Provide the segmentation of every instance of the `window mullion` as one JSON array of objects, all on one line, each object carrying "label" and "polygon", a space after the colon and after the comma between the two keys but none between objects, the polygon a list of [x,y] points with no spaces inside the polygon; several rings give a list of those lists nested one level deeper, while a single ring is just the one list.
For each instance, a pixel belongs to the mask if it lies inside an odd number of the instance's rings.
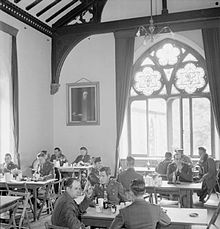
[{"label": "window mullion", "polygon": [[183,137],[184,133],[183,126],[183,102],[181,97],[180,100],[180,107],[179,105],[180,113],[180,147],[183,148]]},{"label": "window mullion", "polygon": [[148,110],[149,108],[148,103],[148,99],[146,99],[146,123],[147,137],[146,142],[147,140],[147,157],[151,156],[149,154],[149,114],[148,116],[149,112]]},{"label": "window mullion", "polygon": [[190,156],[193,156],[193,121],[192,106],[192,98],[189,98],[189,111],[190,125]]}]

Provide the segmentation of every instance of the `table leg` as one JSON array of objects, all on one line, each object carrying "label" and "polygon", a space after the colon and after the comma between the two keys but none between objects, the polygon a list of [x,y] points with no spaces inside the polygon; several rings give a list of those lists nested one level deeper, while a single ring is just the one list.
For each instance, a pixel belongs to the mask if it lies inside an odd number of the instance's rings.
[{"label": "table leg", "polygon": [[34,221],[36,221],[37,217],[37,189],[35,188],[34,187],[33,192],[34,206],[33,205],[34,209]]},{"label": "table leg", "polygon": [[186,208],[192,208],[192,190],[181,190],[180,193],[181,202],[183,207]]}]

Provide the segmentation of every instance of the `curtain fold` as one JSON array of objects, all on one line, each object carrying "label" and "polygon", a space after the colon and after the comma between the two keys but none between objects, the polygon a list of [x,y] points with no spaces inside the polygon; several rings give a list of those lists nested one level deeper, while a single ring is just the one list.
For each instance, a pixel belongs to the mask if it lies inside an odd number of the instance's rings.
[{"label": "curtain fold", "polygon": [[220,137],[220,28],[205,28],[207,29],[202,29],[202,33],[204,46],[205,55],[207,68],[209,81],[210,90],[211,98],[211,102],[214,115],[216,123],[216,127],[219,135]]},{"label": "curtain fold", "polygon": [[136,30],[134,29],[128,30],[118,31],[114,33],[115,39],[115,58],[116,80],[116,125],[117,130],[116,141],[115,164],[115,170],[114,174],[116,175],[118,170],[119,158],[119,146],[123,125],[125,112],[127,104],[129,92],[130,91],[131,79],[133,61],[134,51],[134,46],[135,36]]},{"label": "curtain fold", "polygon": [[14,147],[15,157],[17,161],[19,167],[20,169],[20,156],[18,151],[19,145],[19,117],[18,98],[18,74],[17,55],[17,49],[16,36],[12,36],[12,49],[11,68],[12,86],[12,94],[13,112],[13,125]]}]

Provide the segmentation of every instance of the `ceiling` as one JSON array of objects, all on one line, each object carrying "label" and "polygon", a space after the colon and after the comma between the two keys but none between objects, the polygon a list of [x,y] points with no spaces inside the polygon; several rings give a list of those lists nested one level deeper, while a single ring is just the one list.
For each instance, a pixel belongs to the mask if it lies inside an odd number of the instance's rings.
[{"label": "ceiling", "polygon": [[[102,13],[105,6],[108,1],[108,7],[112,4],[116,7],[111,11],[110,16],[114,18],[114,15],[121,14],[124,8],[129,8],[134,14],[136,5],[144,4],[143,11],[145,15],[146,5],[145,0],[117,0],[112,1],[108,0],[0,0],[0,9],[21,21],[33,27],[39,31],[51,37],[59,28],[66,28],[67,25],[92,24],[96,24],[101,22]],[[201,8],[218,7],[220,0],[181,0],[185,5],[189,6],[189,1],[191,2],[190,6],[193,10],[197,4]],[[175,2],[176,0],[152,0],[157,9],[159,3],[161,4],[162,14],[161,20],[164,20],[166,16],[170,16],[170,8],[172,14],[173,8],[172,10],[173,5],[176,6]],[[204,13],[201,11],[198,17],[201,17]],[[168,15],[167,3],[169,6],[169,13]],[[194,17],[194,15],[188,15],[189,18]],[[177,11],[174,8],[174,12],[179,12]],[[76,26],[77,29],[81,26]],[[150,0],[146,0],[146,1],[150,2]],[[129,5],[129,1],[132,5]]]},{"label": "ceiling", "polygon": [[52,37],[52,32],[57,28],[67,25],[81,24],[90,23],[95,23],[100,22],[101,18],[101,14],[107,0],[0,0],[0,9],[22,21],[30,25],[40,31]]}]

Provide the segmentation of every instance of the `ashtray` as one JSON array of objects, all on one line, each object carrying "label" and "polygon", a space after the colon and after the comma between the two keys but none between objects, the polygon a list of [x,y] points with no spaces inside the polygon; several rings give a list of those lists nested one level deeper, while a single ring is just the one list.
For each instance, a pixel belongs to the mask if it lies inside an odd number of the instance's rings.
[{"label": "ashtray", "polygon": [[200,214],[196,213],[190,213],[189,216],[192,217],[196,217]]}]

